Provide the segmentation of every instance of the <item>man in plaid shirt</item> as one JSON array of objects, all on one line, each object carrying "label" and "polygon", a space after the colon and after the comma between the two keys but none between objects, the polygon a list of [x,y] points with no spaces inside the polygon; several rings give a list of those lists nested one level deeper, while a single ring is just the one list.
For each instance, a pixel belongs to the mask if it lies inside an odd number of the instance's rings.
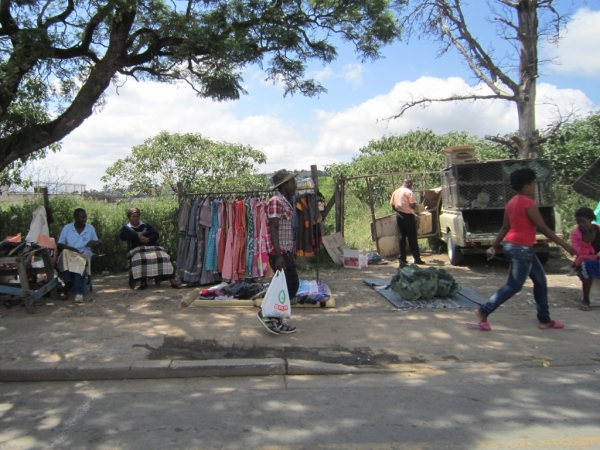
[{"label": "man in plaid shirt", "polygon": [[[267,216],[269,220],[269,225],[267,233],[267,250],[269,254],[269,262],[274,271],[283,269],[285,274],[288,293],[291,300],[295,297],[299,287],[299,280],[296,267],[295,256],[295,239],[293,231],[294,207],[292,203],[292,198],[295,194],[296,188],[296,182],[295,178],[297,174],[288,172],[284,168],[273,175],[273,185],[270,189],[279,191],[268,201]],[[295,332],[297,328],[276,318],[263,317],[260,310],[257,316],[268,331],[274,334],[286,334]]]}]

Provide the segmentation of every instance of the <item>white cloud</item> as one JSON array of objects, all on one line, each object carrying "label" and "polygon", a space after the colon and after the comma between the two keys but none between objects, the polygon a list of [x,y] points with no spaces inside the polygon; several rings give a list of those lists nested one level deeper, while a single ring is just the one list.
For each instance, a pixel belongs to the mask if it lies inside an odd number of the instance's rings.
[{"label": "white cloud", "polygon": [[[314,163],[321,167],[337,161],[348,161],[370,140],[394,133],[405,133],[411,130],[428,128],[440,133],[458,130],[480,135],[513,132],[517,127],[516,107],[506,102],[492,101],[441,103],[408,111],[403,118],[387,122],[377,121],[397,112],[403,100],[422,96],[439,97],[468,92],[471,88],[465,80],[455,77],[444,79],[429,77],[423,77],[413,81],[398,82],[390,92],[378,95],[358,105],[342,110],[299,110],[297,114],[298,122],[281,119],[281,107],[265,104],[261,112],[243,116],[236,111],[236,102],[216,103],[206,99],[197,98],[188,87],[151,83],[127,83],[120,91],[120,96],[110,91],[106,108],[89,119],[64,140],[63,151],[46,159],[48,164],[58,164],[73,172],[72,183],[86,183],[88,189],[100,189],[103,183],[99,180],[107,167],[129,154],[132,147],[164,130],[172,133],[199,132],[207,138],[246,144],[265,151],[269,162],[259,169],[266,172],[282,168],[293,169],[307,168]],[[556,105],[562,113],[574,109],[583,115],[595,107],[582,90],[561,88],[542,82],[538,86],[538,126],[542,129],[552,121]]]},{"label": "white cloud", "polygon": [[243,143],[265,151],[269,162],[261,170],[269,171],[284,167],[296,167],[295,155],[309,153],[310,145],[301,135],[293,123],[284,121],[276,115],[269,114],[239,118],[235,115],[235,102],[225,102],[219,103],[199,98],[186,86],[177,86],[152,83],[142,83],[130,82],[120,89],[120,95],[115,94],[113,89],[109,89],[108,102],[104,110],[92,116],[63,140],[63,149],[60,153],[49,155],[44,163],[57,164],[73,172],[73,182],[85,183],[88,189],[100,189],[103,184],[100,179],[106,169],[117,160],[128,155],[132,147],[164,130],[173,133],[199,132],[205,137],[215,140]]},{"label": "white cloud", "polygon": [[334,72],[331,68],[330,66],[326,66],[323,70],[311,72],[309,75],[314,79],[320,83],[322,83],[326,80],[331,78],[334,76]]},{"label": "white cloud", "polygon": [[355,87],[362,85],[363,81],[364,66],[357,63],[349,64],[344,66],[343,71],[344,69],[343,77],[346,81],[350,82]]},{"label": "white cloud", "polygon": [[[361,104],[342,111],[319,111],[320,132],[315,149],[315,155],[329,155],[346,162],[363,146],[371,139],[377,139],[386,134],[400,134],[417,129],[431,129],[437,133],[446,133],[452,131],[466,131],[474,135],[505,134],[517,130],[517,112],[514,104],[501,101],[454,102],[434,103],[425,108],[416,107],[406,112],[402,118],[387,122],[378,120],[395,114],[404,100],[412,98],[418,99],[423,96],[440,98],[469,92],[473,89],[463,79],[456,77],[444,79],[429,77],[422,77],[413,82],[407,81],[397,83],[389,93],[377,96]],[[557,106],[562,113],[574,110],[584,113],[593,109],[594,105],[583,92],[573,89],[560,89],[546,83],[539,83],[538,88],[538,100],[537,119],[538,127],[543,129],[555,119]]]},{"label": "white cloud", "polygon": [[577,74],[592,76],[600,76],[600,58],[598,57],[600,45],[600,11],[593,11],[586,8],[582,8],[575,13],[567,26],[567,32],[557,46],[549,47],[544,47],[544,53],[556,63],[549,66],[557,72]]}]

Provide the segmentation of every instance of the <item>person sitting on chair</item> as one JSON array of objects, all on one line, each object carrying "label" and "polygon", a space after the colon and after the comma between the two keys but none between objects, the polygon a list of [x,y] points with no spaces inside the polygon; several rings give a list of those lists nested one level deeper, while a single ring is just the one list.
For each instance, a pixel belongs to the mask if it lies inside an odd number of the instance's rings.
[{"label": "person sitting on chair", "polygon": [[127,256],[130,261],[130,286],[133,290],[135,286],[135,282],[139,279],[141,283],[138,289],[143,290],[148,287],[147,278],[153,278],[159,281],[168,279],[173,289],[178,289],[182,286],[176,280],[174,268],[171,263],[169,254],[158,244],[159,232],[150,224],[140,220],[141,214],[139,208],[133,207],[127,210],[127,215],[129,222],[120,229],[120,240],[128,241],[129,249]]},{"label": "person sitting on chair", "polygon": [[600,226],[593,223],[596,219],[596,215],[591,208],[581,207],[575,213],[576,222],[578,226],[571,232],[571,243],[577,252],[577,256],[574,265],[582,282],[582,302],[579,308],[583,311],[590,311],[590,293],[592,285],[594,279],[600,279]]},{"label": "person sitting on chair", "polygon": [[61,252],[58,261],[58,267],[62,278],[65,283],[64,298],[66,299],[70,290],[75,293],[75,303],[82,303],[85,290],[85,275],[90,276],[90,263],[92,255],[92,249],[97,248],[102,245],[93,226],[86,223],[87,221],[87,214],[85,210],[81,208],[77,208],[74,212],[74,222],[64,226],[61,232],[57,245],[58,251]]}]

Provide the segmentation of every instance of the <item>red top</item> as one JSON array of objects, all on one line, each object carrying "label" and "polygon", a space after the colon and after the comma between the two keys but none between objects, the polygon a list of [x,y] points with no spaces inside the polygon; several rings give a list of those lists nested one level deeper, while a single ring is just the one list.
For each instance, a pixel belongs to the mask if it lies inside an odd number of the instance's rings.
[{"label": "red top", "polygon": [[517,194],[506,204],[506,211],[510,225],[510,229],[505,238],[506,241],[520,245],[533,246],[535,242],[536,231],[536,227],[527,214],[527,209],[536,205],[536,202],[528,196]]}]

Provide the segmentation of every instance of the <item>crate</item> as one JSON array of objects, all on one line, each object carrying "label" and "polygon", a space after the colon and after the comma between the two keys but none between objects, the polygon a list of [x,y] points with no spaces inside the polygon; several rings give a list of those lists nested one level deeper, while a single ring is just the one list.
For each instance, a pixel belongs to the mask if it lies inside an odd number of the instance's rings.
[{"label": "crate", "polygon": [[549,160],[531,159],[529,160],[501,160],[473,163],[466,163],[449,167],[441,171],[443,200],[444,208],[451,209],[489,209],[504,208],[506,204],[516,193],[510,185],[510,174],[516,170],[523,168],[530,168],[534,170],[537,176],[536,180],[537,186],[535,199],[539,206],[553,206],[551,167]]},{"label": "crate", "polygon": [[573,189],[580,194],[595,201],[600,200],[600,157],[596,162],[592,164],[584,174],[577,179],[573,185]]},{"label": "crate", "polygon": [[445,156],[445,162],[447,167],[458,164],[463,164],[472,162],[476,162],[476,157],[475,148],[472,146],[451,146],[442,151]]}]

